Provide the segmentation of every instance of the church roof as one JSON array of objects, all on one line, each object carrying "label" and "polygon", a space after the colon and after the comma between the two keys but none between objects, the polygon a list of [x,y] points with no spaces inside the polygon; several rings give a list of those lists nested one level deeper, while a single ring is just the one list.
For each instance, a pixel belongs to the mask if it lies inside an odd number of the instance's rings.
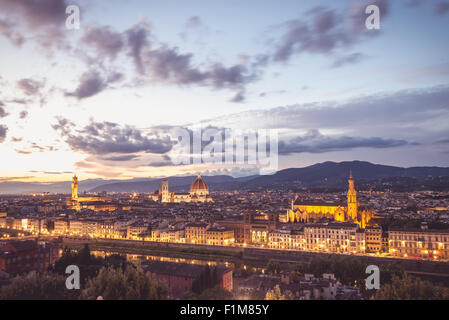
[{"label": "church roof", "polygon": [[346,203],[340,202],[329,202],[321,200],[322,201],[312,200],[303,200],[299,198],[298,198],[294,201],[293,205],[296,206],[321,206],[340,207],[345,207],[346,205]]},{"label": "church roof", "polygon": [[208,192],[208,187],[207,185],[202,178],[200,174],[198,174],[198,176],[192,184],[190,188],[190,192],[198,191],[203,190],[207,190]]}]

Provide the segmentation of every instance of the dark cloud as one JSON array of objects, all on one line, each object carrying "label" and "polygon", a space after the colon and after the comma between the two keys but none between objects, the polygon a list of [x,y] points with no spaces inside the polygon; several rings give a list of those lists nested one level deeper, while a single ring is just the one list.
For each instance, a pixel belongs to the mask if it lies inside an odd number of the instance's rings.
[{"label": "dark cloud", "polygon": [[23,137],[17,138],[15,137],[11,137],[11,142],[21,142],[23,139]]},{"label": "dark cloud", "polygon": [[23,111],[21,111],[19,115],[20,120],[21,119],[24,119],[28,116],[28,112],[25,110]]},{"label": "dark cloud", "polygon": [[89,26],[86,30],[81,40],[86,45],[94,47],[100,56],[107,56],[113,58],[115,58],[120,51],[124,48],[124,42],[123,35],[114,31],[110,27],[104,26]]},{"label": "dark cloud", "polygon": [[202,21],[201,21],[200,17],[196,16],[192,16],[187,20],[186,25],[187,27],[191,27],[193,28],[198,27],[202,25]]},{"label": "dark cloud", "polygon": [[62,0],[0,0],[0,6],[3,12],[8,12],[10,15],[15,14],[21,15],[29,26],[35,28],[40,28],[47,25],[56,26],[62,26],[65,24],[66,14],[65,12],[66,8],[69,4]]},{"label": "dark cloud", "polygon": [[388,139],[377,137],[352,137],[348,136],[334,137],[322,135],[318,130],[310,130],[305,135],[296,137],[287,141],[279,141],[278,151],[280,155],[286,155],[294,153],[321,153],[346,150],[357,148],[390,148],[403,146],[408,144],[407,141],[399,139]]},{"label": "dark cloud", "polygon": [[149,37],[151,32],[147,23],[140,23],[135,25],[131,28],[125,32],[129,49],[129,54],[132,58],[134,62],[136,69],[139,74],[144,74],[144,69],[142,63],[142,51],[149,43]]},{"label": "dark cloud", "polygon": [[8,114],[2,106],[4,104],[0,102],[0,118],[2,118],[8,116]]},{"label": "dark cloud", "polygon": [[25,39],[23,35],[16,30],[17,25],[11,21],[7,20],[0,19],[0,35],[2,35],[8,39],[15,45],[20,47],[25,41]]},{"label": "dark cloud", "polygon": [[26,95],[33,96],[39,94],[39,90],[44,86],[44,81],[40,82],[32,79],[26,78],[18,81],[17,85]]},{"label": "dark cloud", "polygon": [[93,96],[108,88],[108,85],[116,82],[121,80],[123,77],[122,73],[115,72],[108,75],[103,75],[98,71],[87,71],[80,76],[78,87],[74,91],[65,93],[66,96],[72,96],[80,100]]},{"label": "dark cloud", "polygon": [[112,161],[127,161],[134,160],[139,158],[139,156],[135,155],[122,155],[120,156],[114,156],[103,158],[102,158],[103,160]]},{"label": "dark cloud", "polygon": [[254,75],[252,75],[244,65],[235,65],[230,67],[226,67],[219,63],[215,63],[207,69],[203,71],[192,65],[192,54],[182,54],[178,53],[177,48],[170,48],[163,45],[161,48],[146,51],[143,56],[143,67],[144,73],[150,76],[153,81],[178,85],[191,85],[193,84],[210,86],[216,89],[233,89],[241,91],[245,85],[254,79]]},{"label": "dark cloud", "polygon": [[238,92],[237,92],[235,96],[231,99],[231,102],[236,102],[234,103],[243,102],[245,99],[245,93],[244,91],[240,91]]},{"label": "dark cloud", "polygon": [[[90,27],[83,36],[82,43],[92,45],[98,53],[97,57],[87,59],[90,64],[101,64],[104,55],[114,58],[121,52],[126,52],[131,58],[139,76],[141,77],[139,82],[147,80],[151,82],[183,86],[193,85],[208,86],[217,89],[224,89],[237,90],[237,94],[232,101],[242,101],[245,84],[257,79],[259,74],[259,68],[267,64],[268,60],[268,55],[256,56],[249,66],[238,64],[228,67],[220,63],[211,63],[202,69],[193,64],[193,55],[189,53],[180,53],[177,47],[171,47],[165,44],[158,44],[152,35],[149,23],[141,22],[122,33],[115,32],[110,27]],[[81,76],[78,88],[72,92],[66,93],[79,99],[93,96],[106,88],[108,80],[97,71],[88,71]]]},{"label": "dark cloud", "polygon": [[152,162],[148,165],[151,167],[158,167],[173,166],[173,163],[169,161],[155,161],[157,162]]},{"label": "dark cloud", "polygon": [[7,135],[8,128],[4,125],[0,125],[0,143],[4,142],[5,139]]},{"label": "dark cloud", "polygon": [[[37,43],[46,49],[50,49],[55,45],[61,48],[66,47],[65,38],[65,21],[67,16],[65,10],[68,5],[76,5],[77,1],[73,0],[69,3],[65,0],[0,0],[0,13],[6,13],[11,20],[18,21],[23,21],[27,29],[23,31],[34,37]],[[20,34],[16,40],[20,42]]]},{"label": "dark cloud", "polygon": [[360,53],[354,53],[347,55],[337,58],[332,65],[332,68],[337,68],[347,64],[352,64],[357,63],[362,60],[364,56]]},{"label": "dark cloud", "polygon": [[62,136],[68,136],[75,126],[75,124],[67,119],[62,117],[57,117],[57,124],[52,125],[52,128],[57,131],[61,131],[60,132]]},{"label": "dark cloud", "polygon": [[449,118],[449,86],[438,86],[417,90],[407,90],[390,93],[368,95],[338,103],[330,101],[280,107],[258,111],[250,111],[245,113],[227,116],[221,119],[210,119],[211,123],[218,123],[225,126],[234,125],[257,128],[273,128],[277,129],[284,128],[294,129],[337,128],[359,128],[363,126],[364,130],[381,126],[384,130],[389,126],[394,127],[415,126],[420,126],[428,121]]},{"label": "dark cloud", "polygon": [[295,54],[303,53],[322,54],[329,54],[333,53],[338,49],[346,49],[361,40],[362,36],[377,34],[375,30],[367,30],[365,26],[365,21],[367,17],[365,12],[366,6],[371,4],[379,6],[382,17],[386,16],[388,12],[388,2],[385,0],[374,0],[367,2],[359,2],[354,5],[346,12],[338,12],[332,9],[321,7],[316,7],[308,12],[305,19],[299,19],[291,20],[285,23],[285,32],[277,43],[273,57],[273,61],[288,61]]},{"label": "dark cloud", "polygon": [[449,12],[449,2],[447,1],[440,1],[440,2],[436,4],[435,9],[435,13],[438,15],[443,15]]},{"label": "dark cloud", "polygon": [[60,131],[65,140],[74,151],[78,151],[94,155],[104,155],[113,153],[126,154],[142,152],[161,154],[170,151],[174,143],[168,135],[161,136],[157,135],[147,136],[138,129],[128,126],[123,127],[116,123],[104,122],[92,122],[88,125],[80,129],[74,130],[73,124],[63,118],[59,118],[57,124],[53,126],[54,129]]},{"label": "dark cloud", "polygon": [[106,84],[101,76],[98,72],[94,71],[88,71],[81,75],[78,87],[72,92],[66,92],[66,96],[73,96],[80,100],[86,98],[93,96],[97,94],[106,88]]}]

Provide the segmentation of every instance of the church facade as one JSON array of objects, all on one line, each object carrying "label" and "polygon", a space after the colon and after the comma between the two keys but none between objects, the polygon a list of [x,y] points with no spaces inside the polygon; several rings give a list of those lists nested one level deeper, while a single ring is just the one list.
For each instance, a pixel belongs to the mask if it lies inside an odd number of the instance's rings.
[{"label": "church facade", "polygon": [[97,212],[102,211],[114,211],[118,209],[125,210],[129,210],[129,207],[119,205],[108,200],[104,197],[100,196],[83,194],[81,197],[78,192],[79,189],[78,178],[75,174],[72,179],[71,189],[72,193],[71,197],[66,199],[66,204],[68,208],[78,211],[80,211],[83,209],[87,209],[92,210]]},{"label": "church facade", "polygon": [[302,201],[298,196],[292,203],[291,208],[288,212],[288,222],[293,223],[309,223],[316,222],[323,219],[328,219],[341,222],[353,222],[359,225],[360,228],[365,228],[374,215],[373,209],[364,208],[360,206],[357,200],[357,193],[355,189],[353,176],[351,171],[348,182],[347,201],[346,203],[329,202],[321,201]]},{"label": "church facade", "polygon": [[166,203],[186,203],[193,202],[195,203],[213,202],[213,200],[209,193],[209,189],[206,183],[202,178],[199,173],[197,177],[191,185],[188,193],[177,193],[169,191],[168,182],[167,180],[162,181],[162,188],[156,191],[151,197],[155,201]]}]

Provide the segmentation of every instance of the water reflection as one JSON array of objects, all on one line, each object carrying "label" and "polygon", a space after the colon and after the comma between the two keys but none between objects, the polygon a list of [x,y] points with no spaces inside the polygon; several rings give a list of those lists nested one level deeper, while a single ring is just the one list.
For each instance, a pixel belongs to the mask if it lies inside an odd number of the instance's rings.
[{"label": "water reflection", "polygon": [[204,260],[185,258],[163,256],[140,254],[124,254],[116,252],[94,251],[90,253],[96,257],[100,257],[104,258],[114,254],[118,254],[125,255],[127,260],[128,261],[138,265],[145,261],[159,261],[180,263],[184,263],[201,265],[218,266],[223,266],[233,268],[235,267],[234,262],[224,261]]}]

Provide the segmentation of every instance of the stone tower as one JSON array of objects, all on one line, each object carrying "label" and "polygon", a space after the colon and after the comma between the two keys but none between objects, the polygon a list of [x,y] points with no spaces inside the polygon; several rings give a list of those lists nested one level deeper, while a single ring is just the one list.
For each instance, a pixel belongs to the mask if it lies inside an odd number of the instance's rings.
[{"label": "stone tower", "polygon": [[170,202],[170,196],[168,186],[168,180],[164,180],[163,182],[162,180],[162,197],[161,201],[164,203],[166,203]]},{"label": "stone tower", "polygon": [[73,200],[78,199],[78,179],[76,175],[74,175],[74,177],[72,179],[72,186],[71,184],[72,192],[72,198]]},{"label": "stone tower", "polygon": [[349,186],[347,196],[347,197],[348,219],[355,221],[358,219],[357,212],[357,197],[356,195],[357,193],[354,186],[354,182],[352,174],[352,171],[350,171],[350,174],[348,182]]}]

